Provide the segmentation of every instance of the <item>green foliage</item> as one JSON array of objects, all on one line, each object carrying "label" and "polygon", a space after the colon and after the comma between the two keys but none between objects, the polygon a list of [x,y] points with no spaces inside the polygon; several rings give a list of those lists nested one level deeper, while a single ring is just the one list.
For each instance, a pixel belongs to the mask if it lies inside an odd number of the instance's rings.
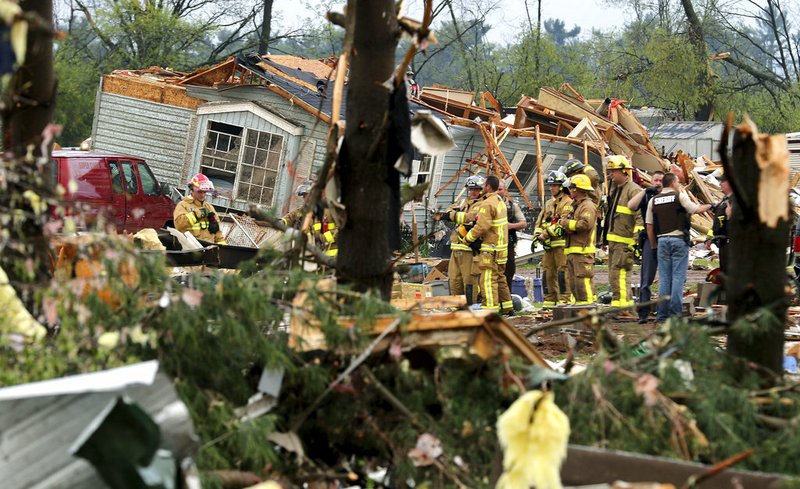
[{"label": "green foliage", "polygon": [[178,69],[185,67],[189,59],[189,49],[215,28],[203,23],[189,20],[176,15],[174,11],[164,5],[152,2],[140,2],[136,0],[123,0],[112,2],[97,11],[97,21],[99,27],[112,46],[111,56],[118,56],[121,63],[131,68],[144,68],[152,66],[172,67]]},{"label": "green foliage", "polygon": [[[764,422],[764,415],[789,420],[800,416],[800,395],[775,391],[761,395],[775,402],[760,406],[753,398],[762,379],[751,369],[738,376],[739,361],[718,348],[701,325],[671,320],[648,346],[649,353],[643,353],[634,345],[626,346],[612,358],[606,354],[598,355],[589,365],[585,373],[573,377],[557,390],[559,404],[569,416],[572,428],[571,442],[714,463],[752,447],[756,453],[739,465],[744,468],[793,474],[800,472],[800,447],[786,441],[797,433],[792,423],[779,428]],[[660,382],[651,390],[642,382],[649,374]],[[777,401],[779,397],[792,398],[792,405],[783,405]],[[691,367],[693,379],[685,379],[686,365]],[[654,395],[654,402],[647,404],[648,393]]]},{"label": "green foliage", "polygon": [[80,48],[73,42],[67,40],[59,46],[54,59],[54,69],[58,79],[57,102],[55,113],[55,122],[63,126],[62,134],[59,138],[59,143],[63,146],[77,146],[85,139],[91,136],[94,109],[95,97],[103,71],[100,66],[86,59]]}]

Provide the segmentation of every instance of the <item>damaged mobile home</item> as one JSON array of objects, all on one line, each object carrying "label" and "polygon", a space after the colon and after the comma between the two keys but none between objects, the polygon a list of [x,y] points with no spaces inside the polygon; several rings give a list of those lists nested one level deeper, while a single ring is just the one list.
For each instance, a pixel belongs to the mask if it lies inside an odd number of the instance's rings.
[{"label": "damaged mobile home", "polygon": [[[313,60],[293,56],[241,55],[192,74],[154,67],[143,70],[119,70],[103,76],[97,99],[92,138],[97,149],[137,155],[147,159],[159,179],[181,189],[189,176],[200,171],[212,178],[218,191],[215,205],[244,211],[250,203],[265,205],[280,213],[300,204],[291,190],[322,164],[327,126],[332,112],[332,101],[325,91],[335,76],[335,59]],[[456,199],[467,176],[493,164],[507,178],[510,190],[520,195],[527,206],[537,209],[544,196],[540,187],[542,176],[574,156],[602,171],[602,157],[607,154],[627,154],[638,168],[651,171],[664,166],[645,129],[619,100],[586,100],[566,83],[561,89],[542,88],[537,99],[523,97],[510,114],[488,92],[476,93],[436,86],[426,87],[409,103],[412,111],[429,110],[446,124],[457,146],[442,156],[417,155],[409,184],[432,183],[420,201],[406,206],[406,222],[413,211],[419,221],[433,209],[445,207]]]}]

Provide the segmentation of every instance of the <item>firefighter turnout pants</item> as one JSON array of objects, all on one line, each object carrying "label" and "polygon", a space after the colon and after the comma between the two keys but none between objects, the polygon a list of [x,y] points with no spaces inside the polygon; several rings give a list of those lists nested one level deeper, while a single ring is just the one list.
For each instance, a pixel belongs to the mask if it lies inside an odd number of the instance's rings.
[{"label": "firefighter turnout pants", "polygon": [[612,298],[611,307],[625,307],[633,305],[633,301],[631,296],[630,277],[630,273],[633,267],[634,255],[633,250],[625,243],[612,242],[608,244],[609,256],[609,279]]},{"label": "firefighter turnout pants", "polygon": [[453,250],[450,259],[448,266],[448,277],[451,295],[466,295],[467,303],[472,304],[477,302],[478,292],[478,288],[475,284],[473,272],[473,255],[472,251],[458,250]]},{"label": "firefighter turnout pants", "polygon": [[480,279],[480,286],[482,298],[482,308],[495,311],[499,311],[500,307],[500,280],[505,281],[505,277],[496,260],[496,253],[493,251],[482,251],[479,255],[479,268],[481,272]]},{"label": "firefighter turnout pants", "polygon": [[542,266],[544,274],[544,300],[543,307],[548,308],[553,307],[558,303],[566,303],[569,301],[570,291],[567,282],[567,259],[563,247],[556,247],[545,251],[542,261]]},{"label": "firefighter turnout pants", "polygon": [[592,255],[574,253],[567,255],[567,262],[569,281],[572,294],[575,300],[575,305],[584,305],[594,302],[594,295],[592,285],[592,280],[594,273],[594,256]]},{"label": "firefighter turnout pants", "polygon": [[501,312],[508,312],[513,311],[513,302],[511,298],[511,293],[509,284],[506,275],[506,271],[507,263],[504,263],[497,266],[500,276],[498,280],[498,293]]}]

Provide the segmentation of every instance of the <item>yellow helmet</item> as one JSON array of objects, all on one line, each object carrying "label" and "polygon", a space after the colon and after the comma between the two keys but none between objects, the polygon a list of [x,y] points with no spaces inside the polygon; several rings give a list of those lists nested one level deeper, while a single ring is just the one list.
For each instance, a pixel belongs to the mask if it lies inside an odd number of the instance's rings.
[{"label": "yellow helmet", "polygon": [[610,170],[619,170],[628,171],[632,170],[632,166],[629,160],[623,155],[613,155],[608,158],[607,169]]},{"label": "yellow helmet", "polygon": [[579,174],[570,178],[570,188],[575,188],[589,192],[595,191],[591,184],[589,177],[584,174]]}]

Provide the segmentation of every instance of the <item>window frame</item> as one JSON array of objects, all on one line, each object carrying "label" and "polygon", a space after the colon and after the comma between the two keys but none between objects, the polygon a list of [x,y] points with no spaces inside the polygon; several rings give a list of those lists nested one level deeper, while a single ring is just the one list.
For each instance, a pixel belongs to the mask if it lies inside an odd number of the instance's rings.
[{"label": "window frame", "polygon": [[[422,154],[419,159],[414,159],[412,163],[412,173],[409,179],[409,185],[414,186],[426,182],[433,182],[434,171],[436,167],[437,157],[432,155]],[[426,161],[429,165],[426,171],[420,171]],[[419,179],[420,176],[425,176],[425,179],[421,181]]]},{"label": "window frame", "polygon": [[[241,126],[209,118],[206,122],[203,142],[200,152],[200,171],[204,173],[204,168],[224,174],[232,175],[233,179],[230,196],[223,196],[231,201],[250,202],[270,206],[274,205],[279,184],[280,173],[289,144],[289,137],[280,131],[270,132],[246,126]],[[232,162],[232,158],[227,160],[212,153],[220,150],[216,149],[220,139],[207,154],[211,134],[221,132],[211,128],[214,123],[242,129],[239,136],[226,133],[222,133],[238,140],[238,144],[233,145],[236,149],[235,171],[204,163],[208,157],[213,161],[220,160]],[[257,170],[263,170],[264,176],[260,182],[253,182],[253,176]],[[258,156],[264,153],[263,166],[256,166]],[[265,135],[268,136],[265,148],[259,145]],[[265,191],[271,192],[271,196],[267,200],[263,200]],[[254,189],[259,193],[256,200],[251,199]],[[277,151],[272,150],[276,146],[273,142],[277,137],[279,146]],[[244,177],[247,167],[251,169],[248,177]],[[271,177],[273,186],[266,185]],[[255,141],[250,140],[255,135]]]}]

